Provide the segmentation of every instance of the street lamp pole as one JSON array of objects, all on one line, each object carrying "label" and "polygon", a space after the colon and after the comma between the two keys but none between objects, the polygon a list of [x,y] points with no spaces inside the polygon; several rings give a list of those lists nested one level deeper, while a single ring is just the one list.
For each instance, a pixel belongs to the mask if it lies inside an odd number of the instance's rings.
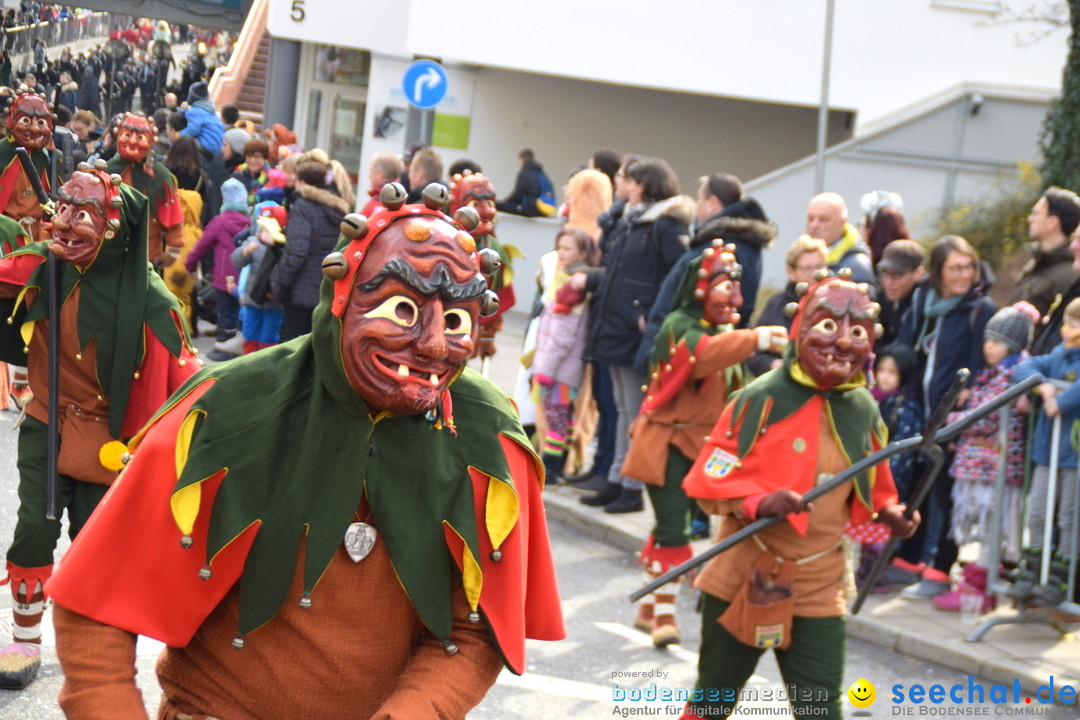
[{"label": "street lamp pole", "polygon": [[828,125],[829,108],[828,104],[831,63],[832,37],[834,10],[834,0],[826,0],[825,36],[822,67],[821,96],[819,107],[816,158],[815,183],[815,195],[824,192],[825,155]]}]

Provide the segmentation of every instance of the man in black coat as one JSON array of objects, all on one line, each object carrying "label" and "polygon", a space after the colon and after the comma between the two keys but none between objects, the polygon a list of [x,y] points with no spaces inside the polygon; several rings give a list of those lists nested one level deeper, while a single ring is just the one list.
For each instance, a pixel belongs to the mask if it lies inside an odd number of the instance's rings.
[{"label": "man in black coat", "polygon": [[644,336],[635,358],[634,368],[641,375],[647,375],[653,341],[671,307],[680,279],[692,260],[697,257],[718,238],[736,246],[736,258],[742,267],[742,284],[744,303],[739,309],[740,320],[736,327],[749,327],[749,321],[754,309],[761,273],[761,255],[763,250],[771,245],[776,236],[776,226],[770,222],[756,200],[744,196],[740,180],[732,175],[720,173],[702,177],[697,194],[695,229],[687,249],[665,277],[650,312]]},{"label": "man in black coat", "polygon": [[926,273],[924,268],[925,252],[919,244],[911,240],[902,239],[893,241],[886,246],[877,268],[879,276],[877,285],[881,308],[879,320],[884,329],[883,335],[877,342],[877,346],[884,347],[892,343],[898,333],[902,316],[910,305],[916,286],[926,278]]}]

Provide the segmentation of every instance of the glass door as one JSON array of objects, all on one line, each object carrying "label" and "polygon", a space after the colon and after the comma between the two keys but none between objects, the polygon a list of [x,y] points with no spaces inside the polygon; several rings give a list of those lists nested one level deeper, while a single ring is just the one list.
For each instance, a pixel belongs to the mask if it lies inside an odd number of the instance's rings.
[{"label": "glass door", "polygon": [[361,100],[335,95],[333,99],[333,110],[331,120],[330,134],[327,151],[332,159],[338,160],[345,168],[354,186],[357,184],[360,171],[360,163],[366,103]]}]

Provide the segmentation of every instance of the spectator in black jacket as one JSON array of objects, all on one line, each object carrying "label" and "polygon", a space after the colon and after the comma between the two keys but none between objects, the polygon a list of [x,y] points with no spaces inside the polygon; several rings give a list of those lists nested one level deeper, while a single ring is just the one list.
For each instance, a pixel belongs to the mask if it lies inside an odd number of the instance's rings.
[{"label": "spectator in black jacket", "polygon": [[694,212],[692,199],[679,195],[678,180],[669,164],[660,158],[643,158],[623,167],[618,178],[627,187],[627,205],[613,232],[605,238],[603,267],[573,275],[570,281],[572,289],[593,291],[586,359],[592,362],[606,363],[610,373],[618,415],[615,454],[606,485],[594,495],[581,499],[585,504],[603,507],[609,513],[642,511],[641,482],[621,476],[621,466],[629,445],[629,428],[640,408],[646,378],[634,370],[634,360],[642,340],[647,318],[663,279],[682,254],[688,242],[688,224]]},{"label": "spectator in black jacket", "polygon": [[901,239],[887,244],[877,267],[878,277],[878,297],[881,303],[881,311],[879,321],[883,327],[883,336],[875,342],[882,347],[890,345],[898,335],[902,317],[910,305],[917,285],[927,277],[923,265],[925,261],[925,252],[919,244],[911,240]]},{"label": "spectator in black jacket", "polygon": [[287,238],[282,257],[275,269],[274,296],[283,303],[284,314],[280,337],[283,342],[311,331],[312,321],[311,315],[319,300],[319,291],[323,278],[322,261],[334,248],[339,237],[341,220],[352,208],[326,184],[329,163],[323,161],[325,153],[313,151],[302,156],[298,161],[296,171],[296,184],[300,196],[291,204],[285,234]]},{"label": "spectator in black jacket", "polygon": [[770,246],[776,235],[776,226],[769,221],[760,205],[752,198],[744,197],[741,183],[737,177],[722,173],[701,177],[696,204],[696,226],[687,249],[665,278],[649,315],[647,328],[635,361],[635,371],[644,376],[647,372],[653,341],[672,305],[681,278],[688,265],[718,238],[735,245],[736,258],[742,267],[741,284],[744,302],[739,309],[740,319],[735,326],[741,328],[747,328],[754,309],[760,280],[762,250]]},{"label": "spectator in black jacket", "polygon": [[520,169],[517,176],[513,190],[510,195],[496,204],[497,211],[528,217],[533,217],[545,215],[536,204],[541,196],[543,183],[540,177],[546,177],[540,163],[536,161],[532,150],[527,148],[519,152]]},{"label": "spectator in black jacket", "polygon": [[409,187],[407,203],[419,203],[422,198],[422,193],[428,184],[440,182],[443,175],[443,165],[440,154],[428,147],[417,151],[413,154],[408,171]]}]

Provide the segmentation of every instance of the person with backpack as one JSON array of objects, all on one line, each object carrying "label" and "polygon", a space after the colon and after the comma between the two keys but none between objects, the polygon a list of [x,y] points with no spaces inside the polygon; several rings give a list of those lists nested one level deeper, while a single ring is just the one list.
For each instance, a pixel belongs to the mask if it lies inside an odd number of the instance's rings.
[{"label": "person with backpack", "polygon": [[495,205],[498,211],[527,217],[550,216],[555,214],[557,207],[555,200],[553,184],[540,163],[536,161],[532,149],[524,148],[519,153],[520,168],[512,193],[506,198]]},{"label": "person with backpack", "polygon": [[244,332],[243,354],[248,354],[279,343],[283,314],[282,303],[274,298],[271,289],[270,276],[280,257],[286,238],[282,228],[287,224],[288,215],[285,209],[276,203],[268,201],[260,204],[255,211],[255,232],[232,252],[231,261],[234,267],[241,270],[239,282],[240,319]]}]

